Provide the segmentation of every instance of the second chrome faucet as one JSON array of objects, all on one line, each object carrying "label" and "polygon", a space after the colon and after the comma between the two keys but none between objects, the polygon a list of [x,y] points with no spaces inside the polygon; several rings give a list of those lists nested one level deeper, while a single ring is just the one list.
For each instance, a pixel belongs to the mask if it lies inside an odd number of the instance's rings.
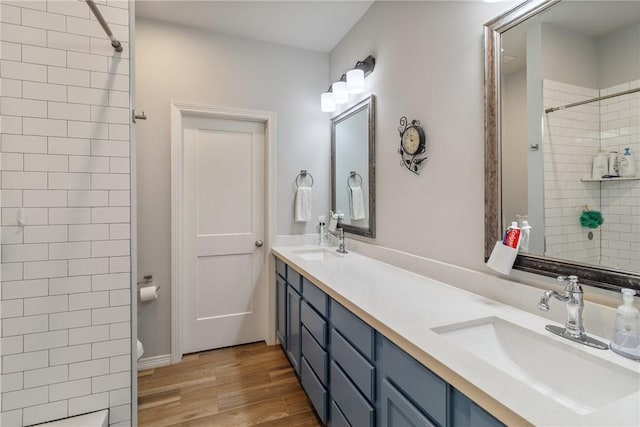
[{"label": "second chrome faucet", "polygon": [[565,293],[562,295],[553,290],[545,291],[538,304],[538,309],[545,311],[550,310],[549,301],[552,298],[565,302],[567,313],[567,320],[564,328],[553,325],[546,325],[545,329],[555,334],[576,342],[592,347],[605,350],[609,348],[607,344],[587,336],[584,329],[582,317],[582,313],[584,308],[583,291],[577,276],[558,276],[558,281],[565,283]]}]

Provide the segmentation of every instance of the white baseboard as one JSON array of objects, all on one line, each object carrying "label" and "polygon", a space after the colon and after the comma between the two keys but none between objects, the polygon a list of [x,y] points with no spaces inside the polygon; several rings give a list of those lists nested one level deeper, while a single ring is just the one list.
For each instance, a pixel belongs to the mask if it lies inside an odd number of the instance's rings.
[{"label": "white baseboard", "polygon": [[161,355],[138,359],[138,371],[154,368],[162,367],[171,365],[171,354],[164,354],[166,355]]}]

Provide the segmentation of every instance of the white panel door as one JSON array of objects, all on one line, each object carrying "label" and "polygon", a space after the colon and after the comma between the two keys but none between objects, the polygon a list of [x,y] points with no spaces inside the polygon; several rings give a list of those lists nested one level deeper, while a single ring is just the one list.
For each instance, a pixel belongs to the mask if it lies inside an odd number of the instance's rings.
[{"label": "white panel door", "polygon": [[186,117],[183,121],[184,154],[183,201],[183,270],[182,353],[188,353],[264,340],[266,295],[263,285],[264,250],[262,246],[264,223],[264,124],[258,122],[210,118]]}]

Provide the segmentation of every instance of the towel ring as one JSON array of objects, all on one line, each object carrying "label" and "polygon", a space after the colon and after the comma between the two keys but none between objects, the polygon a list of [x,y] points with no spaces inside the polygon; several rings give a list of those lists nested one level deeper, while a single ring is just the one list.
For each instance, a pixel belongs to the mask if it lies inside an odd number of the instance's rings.
[{"label": "towel ring", "polygon": [[351,179],[354,179],[355,182],[358,183],[357,179],[359,179],[359,186],[362,187],[363,181],[361,175],[354,171],[351,171],[349,176],[347,179],[347,184],[349,188],[353,190],[353,188],[351,185]]},{"label": "towel ring", "polygon": [[305,177],[309,176],[311,180],[311,184],[310,187],[313,187],[314,181],[313,176],[306,170],[301,170],[299,174],[296,177],[295,182],[297,187],[301,187],[300,186],[303,182]]}]

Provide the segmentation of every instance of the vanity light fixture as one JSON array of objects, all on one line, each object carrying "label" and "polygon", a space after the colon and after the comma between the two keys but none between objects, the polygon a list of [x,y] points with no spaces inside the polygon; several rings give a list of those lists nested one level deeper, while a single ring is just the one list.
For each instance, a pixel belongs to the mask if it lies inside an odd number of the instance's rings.
[{"label": "vanity light fixture", "polygon": [[363,60],[357,62],[353,68],[342,75],[340,79],[332,84],[327,91],[321,94],[321,110],[324,112],[332,112],[336,110],[336,105],[348,102],[349,94],[356,94],[364,92],[365,88],[364,83],[364,78],[374,70],[375,66],[375,58],[370,55]]},{"label": "vanity light fixture", "polygon": [[365,87],[364,84],[364,71],[361,69],[355,68],[346,72],[346,76],[347,90],[349,94],[356,94],[364,92]]},{"label": "vanity light fixture", "polygon": [[332,92],[328,91],[321,94],[321,110],[324,112],[332,112],[336,110],[336,104],[334,100]]},{"label": "vanity light fixture", "polygon": [[333,99],[336,104],[343,104],[348,102],[349,98],[347,88],[347,83],[344,81],[333,82],[332,86]]}]

